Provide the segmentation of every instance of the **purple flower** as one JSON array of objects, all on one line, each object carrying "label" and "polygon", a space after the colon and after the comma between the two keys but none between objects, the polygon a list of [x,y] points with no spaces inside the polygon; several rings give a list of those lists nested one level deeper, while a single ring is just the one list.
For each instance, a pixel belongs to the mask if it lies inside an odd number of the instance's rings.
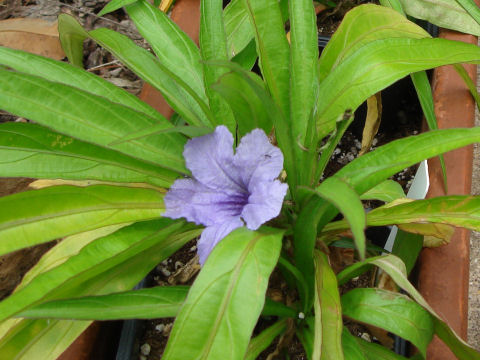
[{"label": "purple flower", "polygon": [[242,138],[235,154],[233,152],[233,136],[225,126],[218,126],[213,133],[189,140],[185,146],[183,154],[188,168],[191,172],[194,178],[176,180],[164,198],[167,211],[162,215],[174,219],[183,217],[192,222],[206,226],[198,243],[198,251],[201,265],[203,264],[216,244],[233,230],[246,224],[248,229],[257,230],[263,223],[279,215],[288,186],[276,180],[283,167],[283,156],[280,150],[272,145],[263,131],[259,129],[254,130]]}]

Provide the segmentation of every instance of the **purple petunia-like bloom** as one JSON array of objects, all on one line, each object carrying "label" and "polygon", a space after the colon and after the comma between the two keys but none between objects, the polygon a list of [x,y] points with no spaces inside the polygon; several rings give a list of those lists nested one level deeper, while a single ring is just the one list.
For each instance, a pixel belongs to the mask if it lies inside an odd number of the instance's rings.
[{"label": "purple petunia-like bloom", "polygon": [[244,221],[248,229],[256,231],[263,223],[279,215],[288,186],[276,179],[283,168],[283,155],[280,150],[271,144],[262,129],[255,129],[242,138],[235,154],[233,152],[233,136],[225,126],[218,126],[213,133],[188,140],[183,153],[187,168],[191,171],[193,178],[177,179],[164,198],[166,211],[163,216],[175,219],[184,217],[189,221],[206,226],[198,243],[198,254],[202,265],[217,243],[235,229],[244,226]]}]

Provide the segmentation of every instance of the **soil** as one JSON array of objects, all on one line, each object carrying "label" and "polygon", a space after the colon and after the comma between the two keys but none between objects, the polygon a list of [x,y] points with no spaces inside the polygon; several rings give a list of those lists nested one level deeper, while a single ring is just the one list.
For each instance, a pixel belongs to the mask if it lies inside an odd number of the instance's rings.
[{"label": "soil", "polygon": [[[107,27],[125,34],[141,46],[148,47],[122,9],[100,18],[95,15],[109,1],[53,0],[7,0],[0,9],[0,19],[24,17],[35,17],[50,21],[55,21],[59,13],[68,13],[75,16],[87,30],[103,27]],[[382,93],[382,98],[384,111],[382,124],[374,142],[373,149],[394,139],[418,133],[421,128],[422,113],[409,78],[406,78]],[[135,94],[139,94],[142,84],[140,79],[121,64],[111,55],[91,41],[86,41],[84,47],[84,64],[86,69]],[[196,249],[195,242],[190,242],[170,258],[157,266],[149,276],[150,281],[149,286],[180,284],[191,284],[194,280],[199,267],[195,260]],[[8,296],[23,276],[55,242],[19,251],[0,258],[0,298]],[[161,359],[174,319],[154,319],[144,322],[144,333],[137,343],[133,359],[150,360]],[[366,109],[361,107],[356,113],[356,119],[347,131],[332,159],[326,173],[327,177],[358,156]],[[322,13],[319,17],[319,33],[323,35],[331,35],[338,25],[338,22],[348,7],[366,1],[354,0],[344,0],[338,9]],[[0,179],[0,197],[27,189],[32,179]],[[269,289],[269,296],[285,301],[289,300],[287,286],[276,271],[271,277]],[[288,353],[288,358],[294,360],[307,359],[301,344],[295,337],[286,345],[275,359],[283,359]],[[353,262],[353,251],[346,249],[331,249],[332,253],[331,259],[337,271]],[[355,287],[371,285],[371,274],[367,273],[343,286],[342,292]],[[345,324],[355,335],[372,338],[370,331],[364,327],[346,320]],[[400,182],[406,191],[409,186],[409,181],[416,168],[410,168],[396,175],[394,179]],[[26,120],[0,111],[0,122]],[[278,347],[278,340],[260,355],[259,359],[267,359]],[[259,322],[255,330],[255,335],[271,324],[275,319]],[[343,252],[337,260],[334,255],[339,251]]]}]

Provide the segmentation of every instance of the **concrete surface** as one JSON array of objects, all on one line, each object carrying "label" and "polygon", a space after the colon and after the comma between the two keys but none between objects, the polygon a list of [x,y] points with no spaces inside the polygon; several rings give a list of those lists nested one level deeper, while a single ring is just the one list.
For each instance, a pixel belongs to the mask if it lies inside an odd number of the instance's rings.
[{"label": "concrete surface", "polygon": [[[472,232],[470,246],[470,270],[469,293],[469,308],[468,331],[468,342],[477,349],[480,350],[480,232]],[[472,194],[476,195],[480,195],[480,144],[476,144],[474,148],[474,159],[472,185]],[[477,70],[477,81],[479,92],[480,90],[480,66]],[[476,118],[476,126],[480,126],[480,116],[477,109]]]}]

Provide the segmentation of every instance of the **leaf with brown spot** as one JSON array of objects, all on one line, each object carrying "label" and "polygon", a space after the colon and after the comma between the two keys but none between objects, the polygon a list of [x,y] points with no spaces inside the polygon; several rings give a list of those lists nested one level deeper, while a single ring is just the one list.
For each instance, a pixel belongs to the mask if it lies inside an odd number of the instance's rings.
[{"label": "leaf with brown spot", "polygon": [[422,235],[424,235],[424,247],[436,247],[448,244],[454,232],[455,228],[451,225],[435,223],[423,224],[414,223],[412,224],[407,224],[399,225],[399,228],[405,231]]}]

